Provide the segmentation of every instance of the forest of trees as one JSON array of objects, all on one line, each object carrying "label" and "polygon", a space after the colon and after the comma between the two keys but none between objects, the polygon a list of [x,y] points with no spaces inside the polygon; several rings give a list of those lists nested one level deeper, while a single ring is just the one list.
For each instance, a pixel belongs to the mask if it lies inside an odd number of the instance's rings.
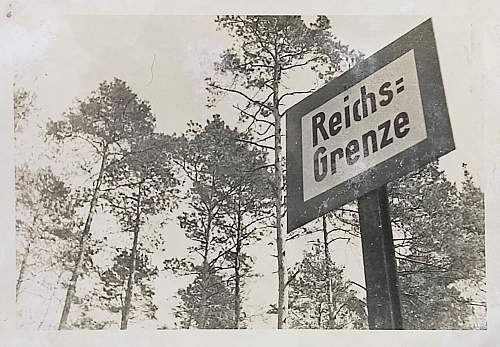
[{"label": "forest of trees", "polygon": [[[363,54],[344,45],[334,35],[327,16],[318,16],[313,24],[298,16],[218,16],[214,22],[232,38],[233,45],[222,53],[211,76],[207,76],[208,108],[226,94],[236,99],[234,114],[212,115],[202,125],[186,118],[187,128],[182,134],[158,132],[156,121],[161,116],[122,79],[101,82],[89,95],[80,95],[71,108],[54,120],[39,121],[36,94],[14,85],[14,134],[17,155],[15,171],[17,256],[16,299],[18,306],[18,323],[36,329],[125,329],[135,324],[154,328],[237,329],[252,328],[249,281],[260,281],[252,250],[262,244],[273,245],[274,254],[265,254],[276,277],[277,292],[268,293],[276,302],[264,311],[277,328],[340,329],[367,329],[366,289],[346,276],[344,266],[336,263],[333,256],[339,245],[359,241],[358,211],[355,202],[331,212],[288,235],[286,231],[285,156],[283,147],[285,109],[289,97],[311,94],[312,90],[291,90],[286,81],[299,70],[308,69],[325,83],[363,59]],[[452,182],[435,162],[388,185],[404,324],[405,329],[486,329],[484,196],[464,163],[462,182]],[[158,284],[166,279],[185,285],[175,288],[172,325],[158,319],[159,303],[168,299]],[[301,261],[289,265],[286,243],[306,238]],[[177,247],[170,239],[173,224],[188,242],[184,256],[172,256],[168,251]],[[37,152],[25,144],[36,137],[44,151]],[[237,117],[238,127],[230,126]],[[57,311],[57,322],[52,318]]]}]

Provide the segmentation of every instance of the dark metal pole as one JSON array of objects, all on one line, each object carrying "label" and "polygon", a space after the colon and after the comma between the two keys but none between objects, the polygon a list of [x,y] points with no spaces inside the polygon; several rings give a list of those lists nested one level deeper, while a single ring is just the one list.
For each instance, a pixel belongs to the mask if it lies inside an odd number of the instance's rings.
[{"label": "dark metal pole", "polygon": [[368,321],[370,329],[403,329],[399,296],[394,248],[386,187],[385,185],[362,196],[358,201],[364,268],[367,293]]}]

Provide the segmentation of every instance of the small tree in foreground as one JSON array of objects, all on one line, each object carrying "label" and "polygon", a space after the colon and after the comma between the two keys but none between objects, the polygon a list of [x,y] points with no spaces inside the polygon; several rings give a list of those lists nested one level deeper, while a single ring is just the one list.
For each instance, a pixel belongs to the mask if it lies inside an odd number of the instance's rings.
[{"label": "small tree in foreground", "polygon": [[343,276],[343,268],[336,266],[330,257],[325,258],[324,244],[318,239],[310,251],[305,252],[303,260],[296,265],[295,276],[290,283],[290,298],[291,326],[295,328],[323,329],[363,328],[366,324],[365,304],[356,297],[356,292],[352,289],[350,283]]},{"label": "small tree in foreground", "polygon": [[[223,278],[215,274],[211,274],[206,278],[202,278],[198,275],[190,285],[185,289],[181,289],[177,292],[182,303],[175,308],[175,315],[178,320],[178,326],[186,329],[203,327],[205,329],[224,329],[231,328],[234,323],[234,303],[232,299],[232,294]],[[199,300],[205,296],[205,305],[209,308],[207,311]]]}]

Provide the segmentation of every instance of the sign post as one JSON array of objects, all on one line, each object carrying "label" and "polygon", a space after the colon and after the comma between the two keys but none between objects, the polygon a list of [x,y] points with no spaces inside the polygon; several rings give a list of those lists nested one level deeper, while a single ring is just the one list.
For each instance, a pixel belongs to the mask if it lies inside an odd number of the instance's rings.
[{"label": "sign post", "polygon": [[385,185],[361,197],[358,201],[359,218],[360,224],[366,285],[367,291],[368,321],[370,329],[402,329],[402,321],[394,249],[386,187]]},{"label": "sign post", "polygon": [[429,19],[366,59],[287,110],[287,228],[289,232],[347,203],[358,199],[370,329],[402,329],[393,241],[386,188],[387,183],[409,173],[455,149],[451,126],[448,114],[432,23]]}]

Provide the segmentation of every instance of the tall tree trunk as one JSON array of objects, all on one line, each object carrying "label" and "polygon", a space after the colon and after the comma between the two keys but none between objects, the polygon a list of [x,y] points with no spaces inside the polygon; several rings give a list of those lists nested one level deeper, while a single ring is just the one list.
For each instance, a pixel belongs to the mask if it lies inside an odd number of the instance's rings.
[{"label": "tall tree trunk", "polygon": [[37,330],[41,330],[52,308],[52,301],[53,303],[55,296],[56,298],[56,288],[58,288],[60,284],[62,276],[63,276],[65,271],[64,270],[59,272],[59,274],[55,283],[51,288],[51,295],[48,301],[45,306],[45,311],[41,320],[38,325],[38,326]]},{"label": "tall tree trunk", "polygon": [[134,231],[133,242],[131,250],[129,270],[129,275],[128,275],[126,291],[125,300],[124,304],[122,308],[121,322],[120,329],[123,330],[127,329],[130,312],[133,290],[134,278],[136,266],[137,256],[137,249],[139,229],[137,226]]},{"label": "tall tree trunk", "polygon": [[31,249],[32,240],[30,239],[27,244],[25,248],[25,252],[23,255],[21,263],[19,268],[19,272],[18,277],[16,283],[16,301],[17,303],[18,299],[20,292],[21,286],[24,280],[25,270],[26,272],[27,263]]},{"label": "tall tree trunk", "polygon": [[92,221],[95,211],[97,203],[107,157],[107,145],[103,151],[98,177],[95,184],[87,217],[84,227],[79,239],[77,256],[72,271],[72,275],[67,289],[64,306],[62,312],[58,328],[60,330],[67,328],[67,321],[76,290],[76,286],[83,261],[87,243],[87,239],[89,235]]},{"label": "tall tree trunk", "polygon": [[209,214],[205,231],[205,242],[203,255],[203,259],[201,279],[202,280],[201,287],[200,309],[200,313],[199,328],[205,330],[207,321],[207,310],[208,290],[209,270],[209,264],[208,260],[211,229],[212,216],[213,215]]},{"label": "tall tree trunk", "polygon": [[28,260],[30,256],[32,244],[34,241],[34,231],[33,226],[34,228],[38,220],[38,209],[35,213],[32,223],[33,227],[28,226],[29,230],[27,244],[22,259],[19,269],[19,272],[16,283],[16,302],[17,302],[20,292],[23,281],[24,283],[24,278],[27,266]]},{"label": "tall tree trunk", "polygon": [[321,329],[322,327],[322,302],[319,302],[318,305],[317,309],[318,317],[317,321],[318,327],[318,329]]},{"label": "tall tree trunk", "polygon": [[139,226],[141,215],[141,186],[139,183],[139,192],[137,195],[137,203],[135,215],[134,238],[132,242],[132,248],[130,251],[130,255],[129,272],[127,282],[127,288],[125,294],[125,302],[122,308],[122,318],[120,326],[120,329],[123,330],[127,329],[128,323],[128,319],[130,315],[130,307],[132,302],[132,298],[134,287],[134,282],[135,270],[137,262],[137,242],[139,238]]},{"label": "tall tree trunk", "polygon": [[30,255],[31,242],[28,242],[28,244],[25,249],[25,251],[23,255],[23,261],[22,259],[21,264],[19,267],[19,275],[17,276],[16,287],[16,303],[19,296],[19,294],[21,290],[21,286],[24,280],[24,273],[26,272],[26,268],[28,261],[29,253]]},{"label": "tall tree trunk", "polygon": [[242,248],[241,241],[241,221],[242,217],[240,211],[238,211],[237,229],[236,250],[234,267],[235,273],[235,279],[234,302],[235,323],[234,328],[236,329],[240,329],[241,304],[241,287],[240,289],[241,284],[240,269],[241,265],[240,260],[241,246]]},{"label": "tall tree trunk", "polygon": [[[287,329],[288,302],[288,292],[287,283],[288,277],[286,265],[286,254],[285,235],[282,224],[282,207],[283,173],[281,161],[282,151],[281,128],[281,116],[279,110],[279,88],[280,74],[278,62],[276,62],[274,70],[273,87],[273,111],[275,131],[274,137],[275,143],[274,153],[275,155],[275,171],[274,180],[276,193],[275,200],[276,222],[277,259],[278,263],[278,329]],[[275,53],[277,57],[277,51]]]},{"label": "tall tree trunk", "polygon": [[123,330],[127,329],[130,312],[131,304],[133,293],[133,289],[136,266],[137,258],[138,236],[139,235],[141,206],[141,186],[139,183],[136,211],[135,223],[133,235],[133,241],[131,249],[130,259],[129,266],[129,273],[127,281],[125,300],[122,310],[121,322],[120,329]]},{"label": "tall tree trunk", "polygon": [[333,330],[333,325],[335,317],[334,318],[333,307],[332,280],[330,270],[330,257],[329,250],[328,237],[327,222],[326,215],[322,216],[323,236],[324,245],[325,265],[325,275],[327,282],[327,294],[328,316],[328,328]]}]

